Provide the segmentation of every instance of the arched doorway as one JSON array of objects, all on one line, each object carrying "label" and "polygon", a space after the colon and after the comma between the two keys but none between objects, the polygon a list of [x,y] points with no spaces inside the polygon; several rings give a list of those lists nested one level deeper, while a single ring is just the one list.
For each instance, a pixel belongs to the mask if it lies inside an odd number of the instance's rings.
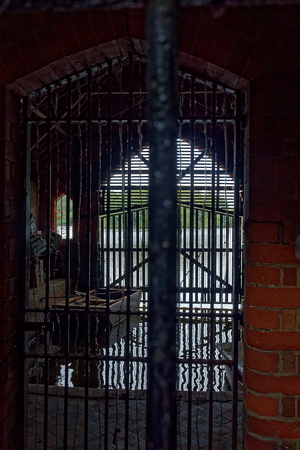
[{"label": "arched doorway", "polygon": [[[42,415],[32,420],[43,425],[43,437],[34,432],[29,436],[30,443],[54,441],[58,445],[71,439],[77,445],[82,437],[92,445],[101,442],[105,447],[121,439],[137,448],[145,440],[143,416],[146,412],[148,277],[148,165],[147,92],[145,85],[145,61],[137,57],[126,56],[88,69],[31,94],[24,100],[27,135],[27,151],[31,158],[30,179],[37,203],[30,206],[36,213],[36,227],[32,227],[31,241],[44,243],[37,253],[31,244],[31,264],[32,278],[25,319],[28,336],[25,358],[30,370],[29,390],[35,403],[41,402]],[[178,312],[178,444],[211,442],[214,431],[219,430],[220,439],[229,439],[222,430],[227,429],[222,414],[225,400],[235,431],[238,425],[238,348],[240,309],[242,294],[241,258],[242,144],[242,108],[240,94],[224,86],[192,74],[179,72],[180,98],[177,177],[178,193]],[[54,222],[52,204],[62,193],[66,195],[65,216],[66,238],[62,242],[52,228]],[[224,393],[225,366],[234,373],[232,394]],[[58,429],[58,410],[64,412],[63,429],[53,437],[49,427],[49,416]],[[223,346],[232,342],[233,358],[224,361]],[[203,427],[202,416],[206,408],[208,420]],[[70,417],[75,417],[74,428],[69,429]],[[131,429],[132,409],[137,420]],[[95,437],[90,437],[89,430],[96,428]],[[50,413],[53,405],[57,407],[52,418]],[[72,240],[69,232],[72,219]]]}]

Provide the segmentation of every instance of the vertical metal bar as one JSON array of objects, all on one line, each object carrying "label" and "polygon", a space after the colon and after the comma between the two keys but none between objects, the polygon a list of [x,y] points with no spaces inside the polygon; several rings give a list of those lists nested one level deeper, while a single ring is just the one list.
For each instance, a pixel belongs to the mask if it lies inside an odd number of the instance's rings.
[{"label": "vertical metal bar", "polygon": [[65,377],[64,400],[64,449],[68,449],[68,387],[69,351],[70,329],[70,310],[69,306],[70,292],[70,215],[71,187],[70,183],[71,177],[71,91],[72,87],[70,78],[68,80],[68,88],[67,99],[68,103],[67,110],[67,177],[66,184],[67,182],[66,192],[67,196],[66,225],[66,254],[65,258],[66,268],[65,293],[66,297],[65,320]]},{"label": "vertical metal bar", "polygon": [[[201,214],[201,267],[205,268],[205,233],[206,213],[204,207],[203,208]],[[205,281],[204,274],[204,270],[201,270],[201,280],[200,285],[202,289],[201,292],[201,303],[203,304],[205,300],[203,293],[204,293]]]},{"label": "vertical metal bar", "polygon": [[194,167],[195,154],[194,149],[195,128],[194,105],[194,90],[195,80],[193,75],[191,81],[191,126],[190,133],[191,155],[191,169],[190,178],[191,182],[190,191],[190,218],[189,216],[190,224],[189,230],[190,236],[190,262],[189,285],[190,290],[189,295],[189,367],[189,379],[188,402],[188,437],[187,444],[188,448],[191,448],[192,442],[191,438],[192,418],[192,393],[193,389],[192,382],[192,370],[193,348],[193,298],[194,294],[192,289],[194,284],[194,216]]},{"label": "vertical metal bar", "polygon": [[183,214],[183,248],[184,252],[183,263],[183,281],[182,279],[183,287],[183,299],[184,303],[186,303],[187,291],[186,293],[187,281],[187,259],[185,255],[186,255],[187,249],[187,210],[186,206],[182,206]]},{"label": "vertical metal bar", "polygon": [[113,235],[113,268],[112,266],[113,271],[112,278],[114,283],[116,279],[116,216],[112,216]]},{"label": "vertical metal bar", "polygon": [[119,277],[121,280],[122,272],[122,214],[119,214],[118,217],[118,229],[119,235],[118,239],[119,245],[119,251],[118,255],[119,259]]},{"label": "vertical metal bar", "polygon": [[89,390],[90,348],[90,293],[91,271],[91,70],[88,70],[88,75],[87,79],[88,83],[87,104],[87,130],[86,141],[87,155],[86,186],[86,206],[87,210],[86,239],[86,285],[85,330],[85,378],[84,421],[84,449],[88,450],[88,431],[89,419],[88,415],[89,399]]},{"label": "vertical metal bar", "polygon": [[147,14],[147,34],[149,65],[148,71],[149,103],[150,170],[149,177],[149,309],[148,360],[147,423],[147,448],[176,449],[176,158],[177,150],[176,139],[178,134],[177,67],[177,8],[175,0],[151,0],[148,5]]},{"label": "vertical metal bar", "polygon": [[232,404],[232,448],[233,450],[237,448],[237,412],[238,390],[238,308],[240,288],[240,275],[241,271],[240,262],[240,222],[239,211],[240,202],[239,189],[241,172],[240,174],[241,135],[241,131],[240,127],[241,123],[241,95],[238,91],[236,94],[236,106],[237,116],[235,132],[234,170],[234,220],[233,224],[234,228],[233,247],[233,330],[233,371]]},{"label": "vertical metal bar", "polygon": [[[198,261],[199,257],[199,211],[197,208],[195,211],[196,215],[195,224],[195,241],[196,239],[195,246],[195,260]],[[199,270],[196,264],[195,271],[195,289],[196,287],[195,301],[198,302],[198,298],[197,294],[199,287],[199,279],[198,274]]]},{"label": "vertical metal bar", "polygon": [[[105,221],[105,217],[101,217],[100,220],[100,277],[101,281],[100,283],[102,288],[104,286],[105,280],[105,257],[104,244],[105,246],[104,239],[104,233],[105,227],[104,225]],[[104,192],[103,196],[107,195]]]},{"label": "vertical metal bar", "polygon": [[[136,211],[136,261],[137,267],[139,267],[140,261],[140,240],[139,236],[140,230],[139,223],[141,214],[141,210],[137,210],[139,211]],[[136,287],[140,286],[140,268],[137,269],[136,283]]]},{"label": "vertical metal bar", "polygon": [[128,449],[129,427],[129,379],[130,357],[130,350],[129,346],[130,342],[129,338],[130,332],[130,295],[132,275],[132,235],[133,229],[132,222],[131,199],[131,164],[132,128],[132,69],[133,71],[132,62],[132,56],[130,53],[129,58],[129,90],[128,109],[127,150],[128,172],[128,182],[127,193],[128,197],[127,206],[127,215],[128,219],[127,222],[128,226],[127,231],[127,247],[126,251],[127,255],[127,259],[125,268],[126,272],[127,301],[126,322],[125,358],[125,426],[125,449]]},{"label": "vertical metal bar", "polygon": [[[220,230],[219,234],[220,238],[219,247],[219,273],[221,280],[220,289],[221,287],[220,298],[220,302],[223,308],[223,284],[224,286],[223,279],[225,282],[225,275],[223,272],[223,251],[224,253],[223,242],[224,237],[223,234],[223,229],[224,215],[220,213]],[[220,322],[224,321],[220,318]],[[222,333],[221,336],[222,338]]]},{"label": "vertical metal bar", "polygon": [[[142,284],[143,288],[145,287],[146,283],[146,269],[145,265],[146,251],[146,212],[144,208],[142,211],[142,259],[144,263],[143,262],[142,269]],[[145,300],[145,299],[146,298],[142,299]],[[148,227],[148,222],[147,225]]]},{"label": "vertical metal bar", "polygon": [[[51,89],[49,86],[47,89],[47,195],[47,203],[46,207],[47,213],[46,238],[46,270],[45,315],[44,321],[46,330],[47,330],[47,326],[50,302],[50,249],[51,205],[51,199],[52,201],[51,188],[52,162],[51,141]],[[48,449],[48,400],[49,370],[48,347],[48,334],[45,330],[44,348],[44,359],[45,357],[44,374],[44,449]]]},{"label": "vertical metal bar", "polygon": [[216,177],[215,164],[216,160],[215,135],[215,124],[216,102],[216,87],[213,83],[213,89],[212,136],[211,157],[212,163],[211,184],[212,182],[211,199],[211,252],[210,250],[211,258],[210,289],[210,332],[209,337],[210,345],[209,356],[210,360],[209,381],[209,448],[212,448],[213,436],[213,384],[214,362],[214,334],[215,316],[214,311],[216,296],[215,287],[216,289]]},{"label": "vertical metal bar", "polygon": [[106,353],[105,364],[105,411],[104,434],[104,449],[108,448],[109,442],[108,440],[109,436],[108,430],[109,426],[109,345],[110,323],[110,316],[109,314],[110,310],[109,306],[110,286],[110,205],[111,196],[110,187],[112,156],[112,122],[111,118],[112,114],[112,64],[110,60],[108,63],[108,118],[107,122],[108,128],[108,146],[109,164],[107,178],[107,202],[106,225],[106,243],[107,249],[106,266],[106,297],[105,320],[106,330],[105,349]]},{"label": "vertical metal bar", "polygon": [[[230,239],[229,228],[231,220],[229,220],[228,212],[227,211],[226,218],[226,263],[225,267],[226,279],[227,283],[232,280],[229,279],[229,249]],[[226,298],[225,296],[226,302],[227,304],[228,302],[229,294],[230,293],[226,292]]]},{"label": "vertical metal bar", "polygon": [[[23,102],[23,152],[24,158],[23,162],[24,168],[24,215],[23,213],[24,220],[23,224],[24,236],[24,257],[23,262],[24,266],[23,271],[24,275],[23,286],[24,297],[23,312],[23,318],[22,323],[24,328],[25,317],[25,312],[29,305],[30,255],[30,231],[29,227],[30,219],[30,155],[30,132],[28,123],[29,107],[30,100],[26,97],[24,97]],[[22,348],[23,364],[23,403],[24,419],[23,426],[24,446],[24,450],[27,450],[27,439],[28,417],[28,360],[25,356],[28,350],[28,336],[24,329],[22,334],[24,340]]]}]

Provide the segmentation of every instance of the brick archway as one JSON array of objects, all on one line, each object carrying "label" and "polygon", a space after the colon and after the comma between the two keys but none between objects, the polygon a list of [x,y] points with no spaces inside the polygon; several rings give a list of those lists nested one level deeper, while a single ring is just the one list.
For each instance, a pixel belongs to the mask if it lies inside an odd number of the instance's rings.
[{"label": "brick archway", "polygon": [[[298,6],[283,7],[275,6],[266,8],[244,7],[229,9],[222,15],[214,17],[209,8],[184,8],[181,17],[180,63],[185,67],[201,73],[245,92],[250,88],[249,152],[246,168],[246,221],[245,235],[247,240],[246,263],[246,338],[250,344],[247,348],[245,402],[249,419],[244,430],[248,431],[247,445],[249,449],[263,445],[267,448],[275,448],[292,439],[299,439],[297,432],[299,409],[297,399],[299,334],[297,314],[299,291],[299,264],[294,255],[296,237],[300,230],[298,179],[299,155],[299,90],[297,86],[299,75],[298,53],[299,47]],[[22,295],[18,286],[20,278],[19,229],[21,216],[19,200],[22,189],[19,113],[19,97],[33,90],[94,63],[127,53],[130,48],[142,55],[146,53],[144,41],[144,9],[78,12],[69,13],[37,12],[9,15],[0,19],[1,41],[0,79],[2,104],[1,115],[1,137],[4,143],[0,158],[2,173],[1,224],[7,236],[1,240],[1,283],[5,288],[1,320],[5,336],[2,353],[3,369],[14,381],[14,387],[5,378],[1,383],[1,400],[7,407],[1,423],[4,449],[11,443],[22,418],[18,416],[19,377],[17,369],[18,356],[15,350],[18,309]],[[9,410],[14,412],[15,420],[9,420]],[[12,313],[11,304],[18,305]]]}]

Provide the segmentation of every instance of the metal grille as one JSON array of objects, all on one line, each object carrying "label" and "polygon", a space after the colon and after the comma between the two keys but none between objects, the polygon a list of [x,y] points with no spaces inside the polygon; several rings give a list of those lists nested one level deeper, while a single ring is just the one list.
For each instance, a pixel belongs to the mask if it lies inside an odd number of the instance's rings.
[{"label": "metal grille", "polygon": [[[24,101],[23,115],[28,166],[27,183],[31,188],[31,201],[28,205],[28,268],[30,284],[26,297],[24,318],[25,330],[25,369],[28,374],[28,448],[145,448],[146,392],[148,388],[147,373],[149,279],[148,272],[149,254],[148,228],[149,220],[149,146],[147,112],[148,93],[145,84],[146,61],[131,55],[86,70],[31,94]],[[231,448],[237,447],[238,407],[238,352],[240,305],[242,296],[241,223],[242,180],[241,175],[241,99],[239,93],[194,75],[179,72],[180,101],[177,147],[177,299],[177,442],[178,448],[204,447],[211,448],[216,435],[221,443],[229,439]],[[231,438],[223,433],[227,421],[221,412],[229,410],[232,428]],[[231,394],[226,391],[225,367],[234,374]],[[232,343],[233,355],[225,361],[224,344]]]}]

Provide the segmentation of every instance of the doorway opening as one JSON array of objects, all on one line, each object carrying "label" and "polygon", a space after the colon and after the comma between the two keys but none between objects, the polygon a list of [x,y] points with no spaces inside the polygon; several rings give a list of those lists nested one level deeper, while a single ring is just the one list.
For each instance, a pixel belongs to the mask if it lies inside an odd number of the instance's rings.
[{"label": "doorway opening", "polygon": [[[33,193],[29,211],[35,219],[27,245],[30,250],[30,284],[25,307],[25,362],[28,372],[28,446],[85,445],[87,449],[123,445],[127,448],[143,448],[145,444],[145,428],[147,377],[147,320],[149,296],[148,289],[148,200],[149,158],[147,108],[148,95],[145,83],[146,61],[138,57],[130,55],[87,69],[31,94],[24,100],[24,124],[30,168],[27,175]],[[193,444],[210,448],[214,439],[233,448],[237,446],[241,415],[238,387],[241,377],[238,361],[239,342],[241,338],[242,268],[242,240],[241,236],[243,188],[242,169],[242,99],[238,92],[196,75],[179,71],[180,100],[177,147],[177,200],[178,204],[177,243],[177,344],[178,448]],[[42,242],[37,253],[32,241]]]}]

